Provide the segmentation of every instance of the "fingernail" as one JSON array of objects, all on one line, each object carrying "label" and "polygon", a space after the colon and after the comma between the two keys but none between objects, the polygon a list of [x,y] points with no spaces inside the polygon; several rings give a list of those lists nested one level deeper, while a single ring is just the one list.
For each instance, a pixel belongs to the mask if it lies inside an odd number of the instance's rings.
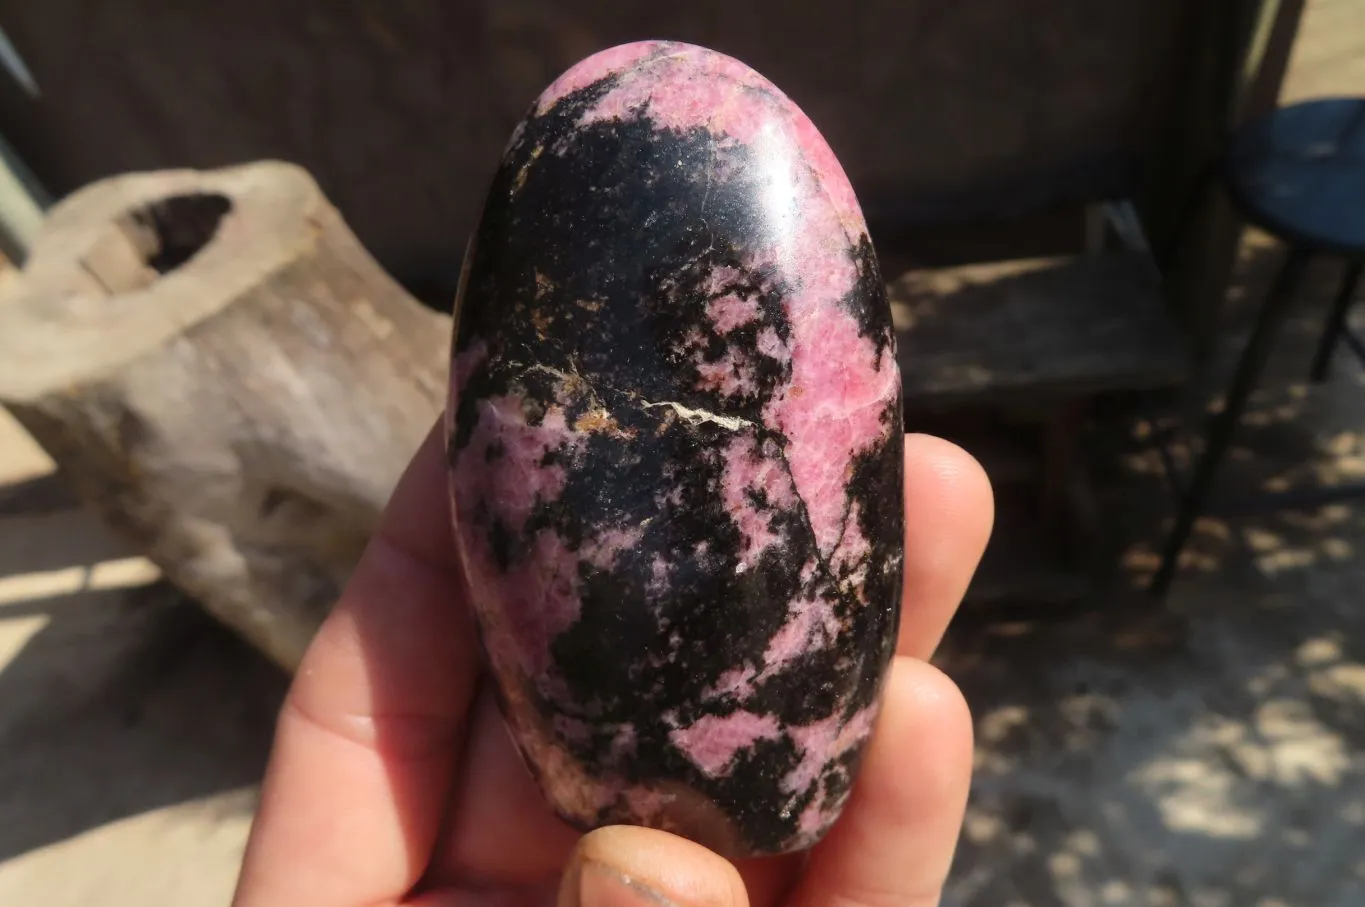
[{"label": "fingernail", "polygon": [[590,860],[583,863],[580,871],[578,888],[579,902],[577,907],[679,907],[674,901],[639,878],[623,873],[608,865]]}]

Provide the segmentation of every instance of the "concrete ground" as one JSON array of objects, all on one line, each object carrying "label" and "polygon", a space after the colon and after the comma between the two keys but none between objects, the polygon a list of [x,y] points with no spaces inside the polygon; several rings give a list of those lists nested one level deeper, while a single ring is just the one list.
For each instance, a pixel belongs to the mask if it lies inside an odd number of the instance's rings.
[{"label": "concrete ground", "polygon": [[[1310,516],[1278,515],[1203,522],[1168,612],[1154,612],[1139,595],[1121,595],[1101,614],[1069,623],[955,628],[941,663],[964,685],[978,718],[977,777],[947,904],[957,907],[1347,907],[1365,900],[1365,508],[1334,507]],[[157,581],[155,572],[71,504],[41,452],[0,412],[0,904],[224,905],[232,889],[284,680],[274,669]],[[1365,477],[1365,372],[1344,360],[1328,388],[1304,387],[1301,374],[1335,271],[1323,265],[1278,360],[1273,392],[1262,395],[1225,478],[1230,489]],[[1314,0],[1285,96],[1365,91],[1365,0]],[[1135,523],[1126,565],[1135,585],[1151,569],[1160,515],[1140,505],[1155,500],[1156,463],[1137,446],[1116,460],[1123,501]],[[1242,287],[1262,288],[1276,253],[1253,236],[1243,261]]]}]

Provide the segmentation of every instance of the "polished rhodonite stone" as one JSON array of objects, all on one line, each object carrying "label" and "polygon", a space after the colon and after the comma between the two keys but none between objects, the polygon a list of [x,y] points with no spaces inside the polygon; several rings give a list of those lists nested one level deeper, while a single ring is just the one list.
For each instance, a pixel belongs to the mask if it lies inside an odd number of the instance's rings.
[{"label": "polished rhodonite stone", "polygon": [[808,118],[774,86],[739,61],[695,46],[650,41],[611,49],[581,62],[548,88],[517,128],[501,161],[467,255],[457,310],[448,442],[459,554],[508,727],[547,799],[564,818],[583,828],[625,822],[666,828],[733,856],[800,849],[814,843],[839,816],[871,729],[897,631],[903,554],[903,436],[893,330],[881,275],[853,190],[833,154]]}]

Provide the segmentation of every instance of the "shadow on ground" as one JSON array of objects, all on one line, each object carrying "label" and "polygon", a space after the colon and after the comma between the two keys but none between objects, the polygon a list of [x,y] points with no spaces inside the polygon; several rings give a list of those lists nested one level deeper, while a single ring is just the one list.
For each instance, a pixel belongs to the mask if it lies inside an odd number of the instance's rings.
[{"label": "shadow on ground", "polygon": [[[1118,905],[1224,907],[1344,907],[1365,899],[1365,591],[1365,510],[1339,505],[1308,513],[1266,513],[1203,520],[1166,609],[1142,594],[1170,514],[1158,458],[1144,441],[1151,427],[1135,417],[1119,423],[1109,446],[1108,518],[1127,524],[1128,545],[1122,578],[1096,612],[1074,620],[986,625],[964,614],[953,628],[939,662],[963,686],[977,716],[978,752],[972,800],[946,904],[958,907]],[[1365,374],[1346,354],[1339,357],[1332,381],[1322,388],[1305,385],[1308,360],[1339,270],[1326,262],[1313,275],[1219,485],[1224,495],[1365,478]],[[1249,242],[1227,317],[1226,347],[1208,378],[1211,402],[1225,380],[1257,297],[1247,288],[1264,287],[1280,256],[1272,245]]]},{"label": "shadow on ground", "polygon": [[260,777],[285,680],[279,672],[165,584],[147,581],[148,570],[43,479],[0,489],[0,863],[119,820],[236,790],[241,796],[211,799],[211,807],[247,814],[254,808],[251,789]]}]

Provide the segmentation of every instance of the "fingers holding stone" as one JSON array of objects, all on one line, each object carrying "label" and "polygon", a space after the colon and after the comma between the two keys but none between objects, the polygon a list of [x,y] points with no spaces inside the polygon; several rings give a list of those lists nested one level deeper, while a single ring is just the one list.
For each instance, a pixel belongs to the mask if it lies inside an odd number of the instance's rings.
[{"label": "fingers holding stone", "polygon": [[749,907],[745,885],[733,864],[698,844],[660,830],[612,825],[585,836],[576,847],[562,878],[557,907]]},{"label": "fingers holding stone", "polygon": [[793,896],[792,907],[936,907],[952,861],[965,809],[972,765],[972,722],[965,702],[955,683],[930,665],[901,656],[895,660],[877,725],[847,807],[826,838],[814,848],[806,873]]},{"label": "fingers holding stone", "polygon": [[441,439],[437,428],[417,453],[393,495],[381,527],[360,560],[349,583],[303,659],[284,706],[235,903],[240,907],[306,902],[326,907],[374,904],[403,896],[424,870],[439,825],[477,676],[478,657],[473,630],[464,606],[461,577],[453,566]]},{"label": "fingers holding stone", "polygon": [[989,479],[979,463],[961,448],[945,440],[927,435],[906,435],[905,464],[905,554],[904,585],[898,653],[925,660],[931,656],[961,602],[991,535],[994,519],[994,501]]}]

